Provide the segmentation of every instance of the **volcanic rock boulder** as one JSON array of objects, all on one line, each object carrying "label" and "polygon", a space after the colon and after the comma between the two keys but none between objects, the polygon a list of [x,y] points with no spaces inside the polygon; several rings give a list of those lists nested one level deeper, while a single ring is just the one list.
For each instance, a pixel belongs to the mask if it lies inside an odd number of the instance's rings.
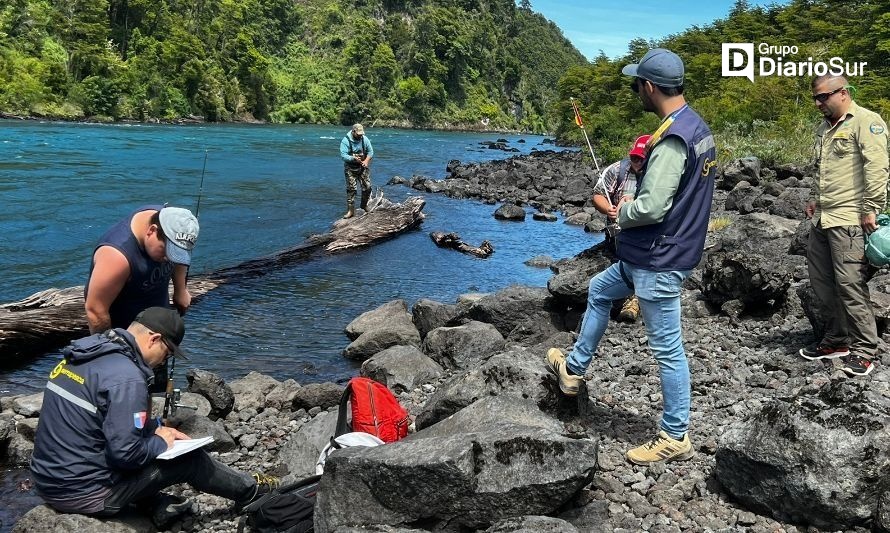
[{"label": "volcanic rock boulder", "polygon": [[588,483],[595,469],[597,454],[597,439],[574,439],[565,437],[562,423],[544,414],[530,401],[517,396],[485,398],[434,426],[396,442],[372,448],[347,448],[334,452],[327,461],[315,511],[315,530],[319,533],[331,533],[339,527],[377,524],[404,525],[420,522],[433,526],[446,524],[451,528],[482,529],[505,518],[553,513]]},{"label": "volcanic rock boulder", "polygon": [[777,399],[747,420],[731,425],[722,438],[716,454],[716,476],[725,489],[747,507],[758,512],[771,515],[781,521],[809,524],[821,529],[851,529],[877,517],[880,497],[890,488],[890,387],[885,381],[841,380],[827,383],[815,392],[806,392],[789,399]]}]

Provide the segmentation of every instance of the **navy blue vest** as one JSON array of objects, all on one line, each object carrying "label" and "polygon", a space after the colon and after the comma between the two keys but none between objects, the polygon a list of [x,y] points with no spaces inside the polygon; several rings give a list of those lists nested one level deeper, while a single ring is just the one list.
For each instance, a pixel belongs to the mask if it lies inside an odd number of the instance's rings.
[{"label": "navy blue vest", "polygon": [[[654,271],[691,270],[700,262],[706,236],[717,169],[715,144],[710,129],[696,112],[686,106],[674,115],[673,121],[656,144],[671,136],[679,137],[687,147],[686,165],[670,209],[660,223],[624,229],[618,235],[617,255],[619,259],[635,266]],[[657,175],[648,177],[644,167],[643,175],[637,182],[637,191],[646,179],[657,179]]]},{"label": "navy blue vest", "polygon": [[[160,262],[154,261],[140,246],[130,227],[133,216],[140,212],[148,210],[159,210],[164,206],[158,205],[151,205],[138,208],[133,213],[110,228],[100,239],[96,249],[102,246],[110,246],[118,250],[127,258],[130,268],[130,276],[109,310],[112,328],[127,328],[139,312],[153,306],[169,307],[169,285],[174,266],[168,261]],[[94,266],[91,261],[90,271],[85,288],[85,298]]]}]

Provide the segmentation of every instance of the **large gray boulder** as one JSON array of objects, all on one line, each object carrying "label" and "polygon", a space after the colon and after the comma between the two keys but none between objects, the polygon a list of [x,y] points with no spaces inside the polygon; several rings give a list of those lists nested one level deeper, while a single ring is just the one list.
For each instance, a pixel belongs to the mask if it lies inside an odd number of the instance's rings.
[{"label": "large gray boulder", "polygon": [[102,519],[76,514],[59,513],[44,504],[34,508],[21,517],[12,528],[12,533],[65,533],[69,532],[110,533],[148,533],[156,531],[150,520],[146,517],[133,513],[115,517]]},{"label": "large gray boulder", "polygon": [[422,346],[423,352],[446,369],[465,369],[479,363],[504,348],[505,339],[494,325],[476,321],[470,321],[460,326],[452,327],[440,327],[433,330],[427,335]]},{"label": "large gray boulder", "polygon": [[493,216],[497,219],[502,220],[522,221],[525,220],[526,214],[524,209],[514,204],[504,204],[495,211]]},{"label": "large gray boulder", "polygon": [[560,315],[556,310],[556,302],[546,288],[513,285],[507,288],[486,296],[466,306],[459,306],[459,313],[452,322],[467,320],[474,320],[491,324],[504,336],[508,336],[518,324],[536,320],[552,324],[555,329],[564,329]]},{"label": "large gray boulder", "polygon": [[441,421],[482,398],[510,393],[530,399],[542,408],[556,406],[559,400],[553,388],[544,385],[550,377],[543,361],[543,355],[523,347],[514,347],[504,352],[494,355],[485,362],[451,378],[442,384],[430,398],[416,418],[416,428],[425,428]]},{"label": "large gray boulder", "polygon": [[441,366],[414,346],[394,346],[376,354],[363,363],[361,369],[361,375],[372,379],[386,386],[397,393],[411,391],[424,383],[437,379],[441,374],[443,370]]},{"label": "large gray boulder", "polygon": [[188,391],[193,393],[202,395],[210,402],[211,408],[209,417],[214,420],[227,417],[226,416],[233,410],[235,399],[234,393],[230,386],[226,384],[224,380],[214,373],[198,369],[190,369],[186,375],[188,383]]},{"label": "large gray boulder", "polygon": [[34,417],[39,416],[43,401],[43,392],[39,392],[34,394],[16,397],[12,402],[12,410],[16,413],[26,417]]},{"label": "large gray boulder", "polygon": [[238,447],[234,440],[227,432],[223,424],[222,420],[212,420],[206,417],[194,414],[189,415],[189,410],[181,410],[177,413],[183,415],[170,424],[175,426],[182,432],[188,435],[192,438],[200,438],[208,436],[214,436],[214,441],[204,447],[207,451],[226,452],[234,450]]},{"label": "large gray boulder", "polygon": [[586,307],[589,284],[592,277],[610,266],[613,262],[613,258],[606,248],[605,244],[602,242],[582,252],[570,260],[559,261],[550,268],[556,273],[548,282],[548,291],[562,304],[582,308]]},{"label": "large gray boulder", "polygon": [[375,354],[392,346],[401,345],[407,345],[420,346],[421,340],[420,333],[413,323],[411,315],[404,300],[394,300],[375,309],[364,313],[355,319],[345,329],[347,336],[354,341],[344,349],[343,354],[346,358],[362,361]]},{"label": "large gray boulder", "polygon": [[723,435],[716,453],[716,476],[725,489],[747,508],[772,516],[781,521],[808,524],[821,529],[849,529],[864,525],[876,516],[880,497],[890,488],[890,384],[874,373],[871,380],[840,380],[827,383],[816,391],[808,391],[789,399],[776,399],[747,420],[731,425]]},{"label": "large gray boulder", "polygon": [[428,333],[438,327],[446,325],[457,313],[457,306],[453,304],[446,304],[432,300],[426,299],[419,299],[412,308],[412,319],[422,338],[425,338]]},{"label": "large gray boulder", "polygon": [[357,340],[363,333],[373,330],[383,329],[393,324],[400,323],[411,322],[411,316],[408,312],[407,303],[402,298],[385,303],[377,308],[363,313],[350,322],[345,329],[346,334],[350,340]]},{"label": "large gray boulder", "polygon": [[597,443],[595,439],[576,439],[565,437],[562,423],[544,414],[530,401],[517,396],[485,398],[434,426],[396,442],[372,448],[347,448],[329,457],[321,483],[315,514],[315,530],[319,533],[331,532],[342,526],[377,524],[403,525],[417,522],[447,524],[452,528],[459,527],[481,529],[505,518],[552,513],[571,498],[590,481],[597,461]]},{"label": "large gray boulder", "polygon": [[718,307],[729,301],[737,300],[747,307],[755,307],[767,305],[780,305],[784,300],[795,273],[802,260],[799,256],[788,256],[787,251],[798,224],[792,220],[762,213],[753,213],[740,216],[729,225],[715,233],[712,239],[718,243],[717,249],[709,254],[703,268],[701,286],[702,294],[707,301]]},{"label": "large gray boulder", "polygon": [[291,407],[295,410],[302,408],[308,410],[314,407],[318,407],[325,409],[338,405],[344,390],[345,386],[330,382],[324,383],[308,384],[297,390],[293,398],[293,402]]},{"label": "large gray boulder", "polygon": [[377,353],[393,346],[403,345],[420,346],[421,342],[420,334],[409,318],[407,323],[403,321],[391,323],[378,329],[374,329],[367,331],[361,335],[343,350],[343,355],[348,358],[359,361],[363,361]]},{"label": "large gray boulder", "polygon": [[327,411],[323,411],[302,426],[298,431],[291,433],[287,442],[280,447],[278,457],[279,464],[287,465],[290,479],[298,479],[315,474],[315,465],[322,449],[329,443],[335,432],[338,413],[335,408]]},{"label": "large gray boulder", "polygon": [[734,160],[726,165],[722,172],[722,177],[717,180],[717,187],[724,190],[732,190],[740,181],[746,181],[755,186],[759,184],[760,180],[761,163],[758,158],[752,156]]},{"label": "large gray boulder", "polygon": [[245,376],[239,379],[233,380],[229,385],[235,397],[234,408],[235,411],[241,411],[250,408],[260,411],[264,409],[266,401],[266,396],[282,383],[270,376],[258,372],[252,371]]}]

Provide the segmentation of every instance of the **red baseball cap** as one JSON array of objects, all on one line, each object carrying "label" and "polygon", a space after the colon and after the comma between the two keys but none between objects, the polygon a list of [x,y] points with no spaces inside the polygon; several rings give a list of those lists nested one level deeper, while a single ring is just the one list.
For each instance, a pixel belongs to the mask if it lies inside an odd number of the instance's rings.
[{"label": "red baseball cap", "polygon": [[629,153],[629,156],[638,156],[645,159],[646,157],[646,146],[652,135],[643,135],[637,138],[632,148]]}]

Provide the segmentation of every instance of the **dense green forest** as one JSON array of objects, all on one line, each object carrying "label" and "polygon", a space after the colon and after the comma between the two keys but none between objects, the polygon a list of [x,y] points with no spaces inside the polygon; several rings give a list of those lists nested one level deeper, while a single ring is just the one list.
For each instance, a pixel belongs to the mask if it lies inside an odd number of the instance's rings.
[{"label": "dense green forest", "polygon": [[438,127],[481,127],[549,131],[557,124],[556,85],[568,66],[588,64],[554,24],[532,11],[527,0],[517,6],[513,0],[5,0],[0,6],[0,112],[72,119],[90,117],[98,119],[171,120],[196,114],[212,121],[241,120],[347,124],[359,120],[374,124]]},{"label": "dense green forest", "polygon": [[721,77],[721,43],[746,43],[798,46],[798,54],[787,60],[799,61],[811,57],[822,62],[836,56],[850,62],[867,61],[866,76],[850,77],[856,101],[890,120],[890,0],[797,0],[765,8],[751,6],[743,0],[738,0],[726,18],[703,27],[693,27],[656,43],[638,39],[631,42],[626,56],[612,60],[600,54],[589,66],[570,66],[559,84],[560,123],[557,128],[558,138],[583,144],[583,137],[574,123],[569,97],[578,98],[588,134],[601,155],[608,161],[622,157],[636,136],[654,130],[659,120],[652,113],[644,113],[637,97],[629,88],[629,78],[621,74],[622,65],[635,62],[652,46],[667,47],[682,56],[686,67],[685,96],[716,132],[722,160],[752,154],[769,162],[805,162],[811,157],[812,133],[820,117],[810,96],[810,76],[788,77],[755,77],[754,83],[743,77]]}]

